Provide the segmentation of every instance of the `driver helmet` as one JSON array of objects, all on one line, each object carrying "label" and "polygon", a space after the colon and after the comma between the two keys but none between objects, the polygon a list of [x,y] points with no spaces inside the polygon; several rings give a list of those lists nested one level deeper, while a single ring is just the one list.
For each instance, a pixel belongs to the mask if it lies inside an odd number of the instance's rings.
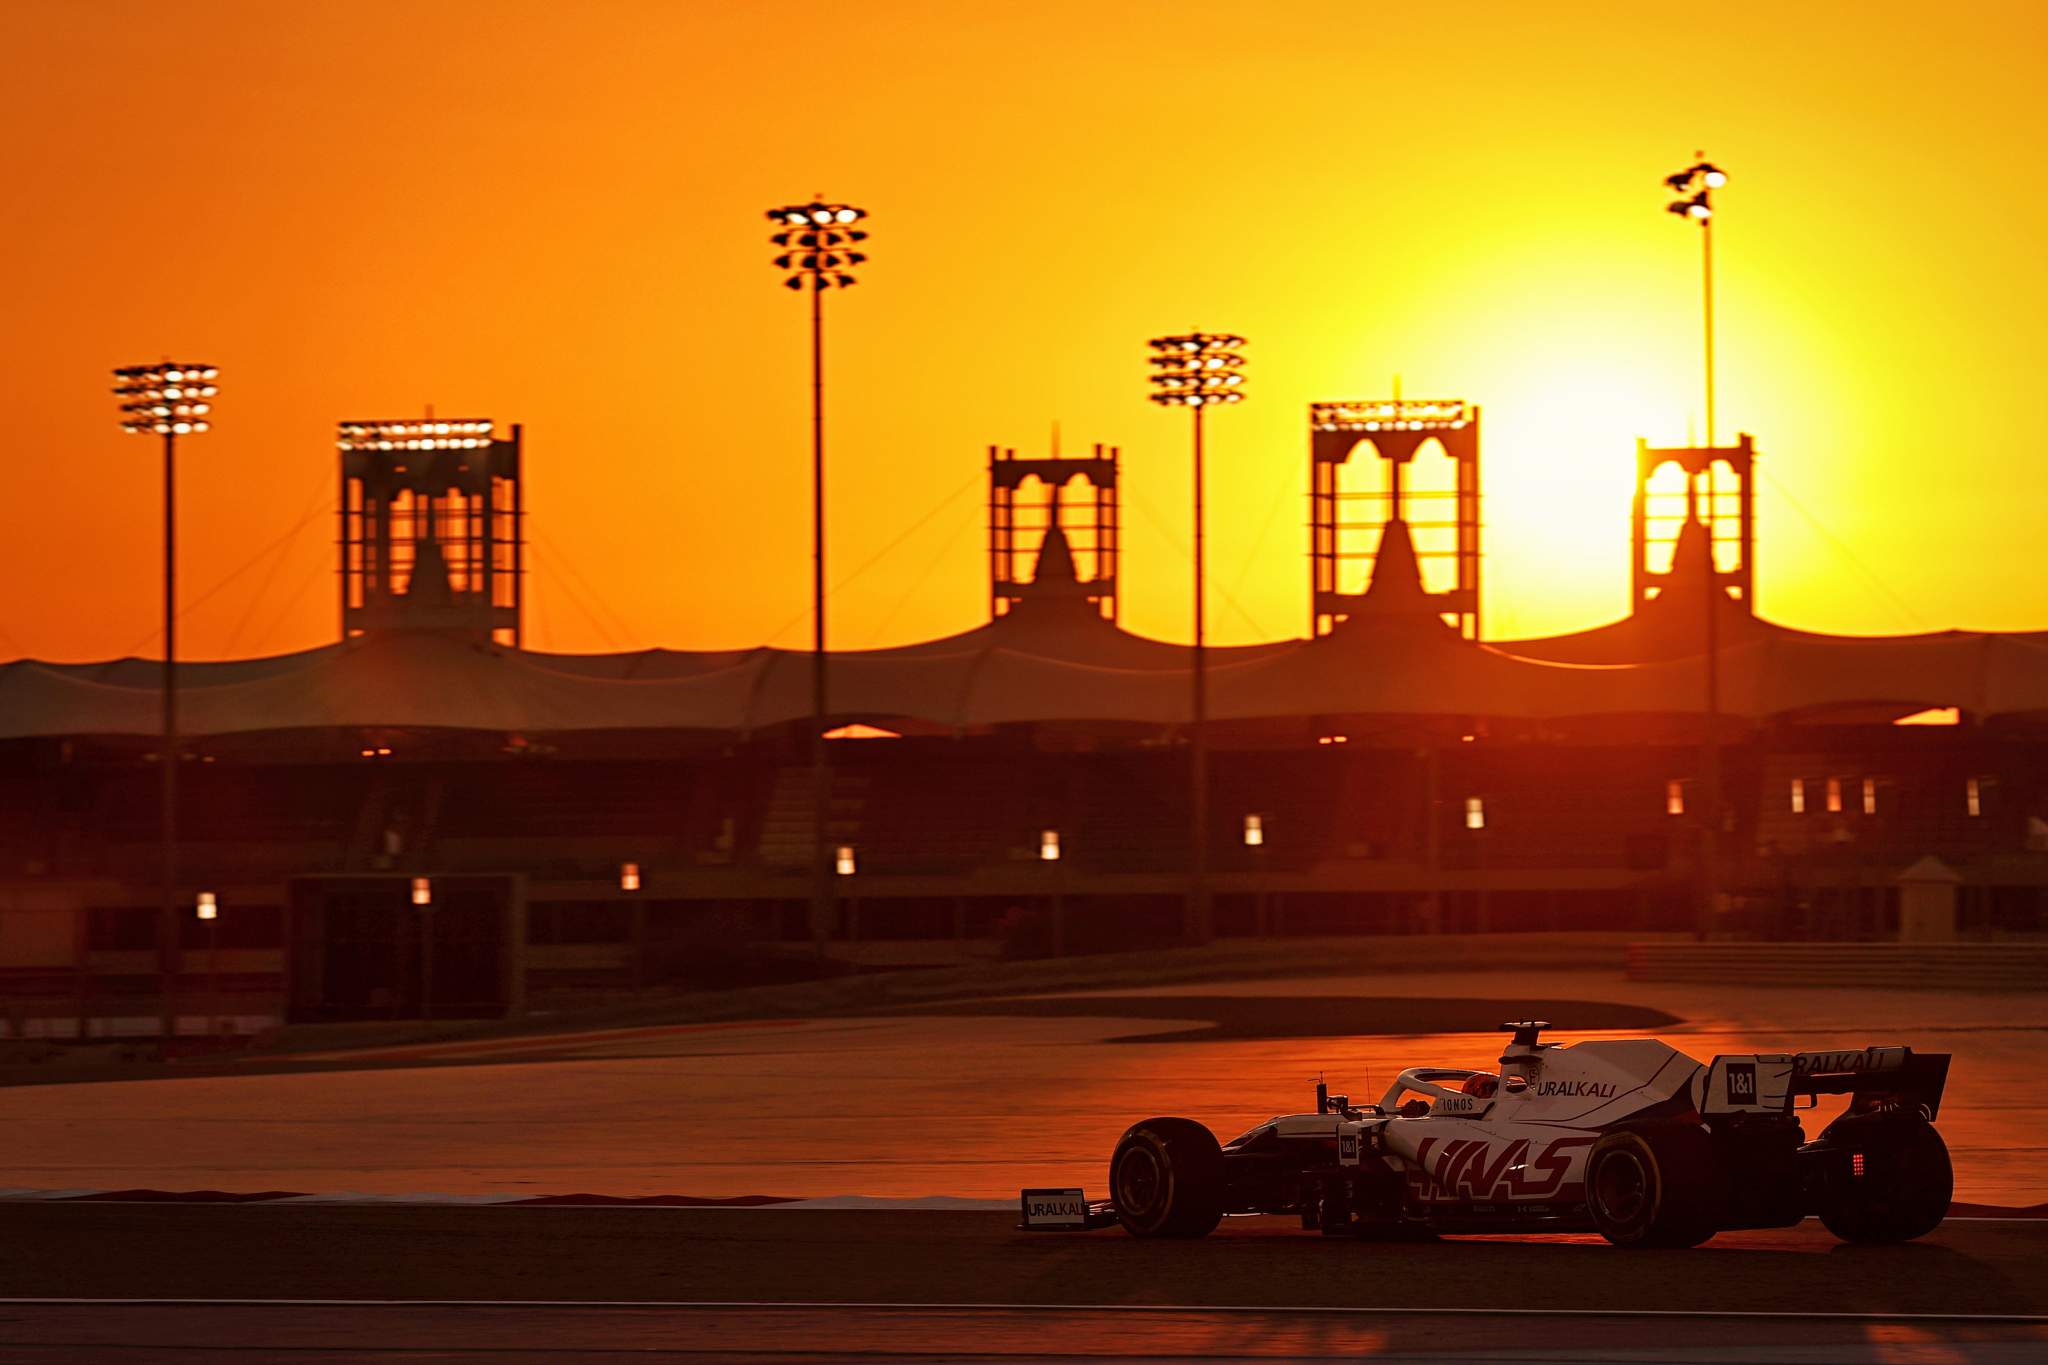
[{"label": "driver helmet", "polygon": [[1498,1076],[1491,1073],[1477,1073],[1466,1079],[1461,1087],[1461,1093],[1479,1098],[1490,1098],[1495,1095],[1499,1082]]}]

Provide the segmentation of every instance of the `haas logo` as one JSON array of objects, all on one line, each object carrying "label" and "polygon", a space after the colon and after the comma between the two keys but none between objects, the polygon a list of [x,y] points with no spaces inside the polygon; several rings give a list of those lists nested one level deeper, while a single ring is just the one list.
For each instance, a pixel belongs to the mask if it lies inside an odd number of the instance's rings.
[{"label": "haas logo", "polygon": [[1757,1102],[1757,1087],[1756,1068],[1753,1063],[1731,1063],[1726,1066],[1726,1084],[1728,1100],[1731,1104],[1752,1105]]},{"label": "haas logo", "polygon": [[1419,1146],[1411,1179],[1415,1198],[1440,1202],[1502,1202],[1551,1198],[1563,1191],[1574,1160],[1597,1139],[1592,1135],[1562,1138],[1534,1148],[1527,1139],[1517,1139],[1498,1147],[1484,1139],[1455,1139],[1439,1144],[1436,1138],[1425,1138]]}]

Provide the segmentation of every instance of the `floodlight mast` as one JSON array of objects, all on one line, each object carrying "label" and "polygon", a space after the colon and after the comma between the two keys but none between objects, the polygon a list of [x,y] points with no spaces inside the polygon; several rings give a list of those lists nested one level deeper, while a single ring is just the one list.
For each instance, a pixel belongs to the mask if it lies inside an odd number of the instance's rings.
[{"label": "floodlight mast", "polygon": [[1705,613],[1705,724],[1702,742],[1701,886],[1695,936],[1703,938],[1713,929],[1721,898],[1719,855],[1722,802],[1719,742],[1719,618],[1722,593],[1717,572],[1712,530],[1714,524],[1715,368],[1712,244],[1712,192],[1727,184],[1728,174],[1696,151],[1694,164],[1665,177],[1664,185],[1679,197],[1667,204],[1667,211],[1698,223],[1702,236],[1702,301],[1706,447],[1709,452],[1696,479],[1694,507],[1702,491],[1706,499],[1701,580]]},{"label": "floodlight mast", "polygon": [[1679,196],[1667,205],[1667,211],[1699,224],[1702,234],[1703,266],[1703,302],[1706,446],[1715,445],[1715,366],[1712,255],[1712,191],[1726,185],[1728,177],[1723,169],[1706,160],[1703,153],[1695,152],[1696,164],[1665,177],[1665,186]]},{"label": "floodlight mast", "polygon": [[845,204],[824,202],[821,194],[808,203],[770,209],[766,216],[779,227],[769,240],[782,250],[772,264],[786,272],[785,288],[809,291],[812,374],[813,695],[812,740],[814,819],[812,934],[820,957],[833,930],[836,864],[830,833],[831,797],[827,731],[829,710],[825,592],[824,438],[822,297],[827,288],[849,288],[858,282],[853,270],[868,260],[859,247],[869,233],[855,226],[867,216],[864,209]]},{"label": "floodlight mast", "polygon": [[1245,397],[1245,337],[1198,332],[1150,339],[1151,401],[1166,406],[1183,406],[1191,410],[1193,446],[1193,630],[1190,747],[1191,771],[1191,864],[1185,935],[1195,942],[1207,942],[1212,932],[1208,861],[1208,792],[1206,712],[1204,417],[1208,408],[1239,403]]},{"label": "floodlight mast", "polygon": [[208,364],[164,363],[114,369],[123,429],[133,434],[154,434],[162,436],[163,530],[163,622],[164,650],[161,677],[162,730],[160,820],[162,876],[159,927],[162,1029],[166,1049],[174,1041],[175,1025],[170,954],[178,942],[177,772],[179,741],[177,726],[175,609],[176,579],[175,457],[177,436],[208,431],[212,401],[217,393],[218,368]]}]

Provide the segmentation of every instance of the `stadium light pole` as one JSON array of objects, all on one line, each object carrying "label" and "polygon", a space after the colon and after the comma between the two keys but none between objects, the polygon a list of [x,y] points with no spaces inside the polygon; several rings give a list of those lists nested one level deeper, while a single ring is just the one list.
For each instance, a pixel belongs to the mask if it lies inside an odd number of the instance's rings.
[{"label": "stadium light pole", "polygon": [[1704,159],[1703,153],[1694,153],[1699,158],[1694,165],[1665,177],[1665,186],[1680,197],[1667,204],[1667,211],[1697,223],[1701,229],[1702,259],[1703,346],[1706,446],[1715,445],[1715,361],[1712,248],[1713,191],[1725,185],[1728,178],[1725,171]]},{"label": "stadium light pole", "polygon": [[868,259],[859,248],[869,234],[856,226],[867,214],[852,205],[824,202],[820,194],[808,203],[770,209],[766,215],[778,228],[769,240],[781,250],[772,263],[786,273],[784,287],[809,293],[812,385],[813,689],[812,759],[814,792],[814,830],[812,930],[817,953],[822,957],[833,925],[835,860],[829,829],[831,801],[827,730],[828,696],[825,573],[823,346],[822,297],[829,287],[848,288],[858,282],[852,271]]},{"label": "stadium light pole", "polygon": [[1209,408],[1244,401],[1243,336],[1193,332],[1150,339],[1151,400],[1164,406],[1182,406],[1192,411],[1193,615],[1191,758],[1191,871],[1186,933],[1196,942],[1207,942],[1211,934],[1208,864],[1208,796],[1206,704],[1204,417]]},{"label": "stadium light pole", "polygon": [[175,607],[176,595],[175,474],[177,437],[206,432],[219,372],[215,365],[166,362],[116,368],[113,391],[120,400],[121,426],[129,433],[162,437],[162,628],[164,648],[161,678],[162,769],[160,791],[161,880],[159,930],[160,972],[163,977],[162,1023],[165,1046],[172,1044],[175,1025],[172,966],[168,953],[179,952],[177,824],[177,775],[179,739],[177,725]]},{"label": "stadium light pole", "polygon": [[1702,309],[1706,447],[1709,452],[1694,485],[1705,494],[1702,579],[1705,620],[1705,726],[1702,740],[1701,891],[1695,934],[1704,939],[1714,926],[1721,896],[1719,850],[1722,801],[1719,742],[1719,588],[1713,542],[1714,503],[1713,452],[1716,443],[1712,225],[1713,215],[1712,192],[1727,184],[1727,173],[1696,151],[1696,163],[1665,177],[1665,186],[1678,197],[1667,204],[1667,211],[1700,225],[1702,249]]}]

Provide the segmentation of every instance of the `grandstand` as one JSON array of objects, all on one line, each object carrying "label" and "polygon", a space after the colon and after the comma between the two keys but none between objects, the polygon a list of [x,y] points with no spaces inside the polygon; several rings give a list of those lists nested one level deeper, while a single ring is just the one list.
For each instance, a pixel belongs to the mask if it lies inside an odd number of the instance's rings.
[{"label": "grandstand", "polygon": [[[746,945],[808,941],[808,871],[816,857],[806,655],[770,649],[556,656],[517,647],[517,596],[494,582],[469,623],[448,584],[366,583],[358,562],[350,579],[352,632],[337,643],[274,659],[181,665],[181,871],[224,907],[214,927],[157,909],[157,664],[0,665],[0,1036],[62,1039],[258,1028],[273,1020],[505,1014],[549,1000],[716,979]],[[1325,591],[1309,637],[1211,652],[1209,836],[1220,934],[1693,928],[1698,866],[1706,555],[1679,544],[1626,620],[1550,640],[1475,641],[1476,591],[1428,592],[1416,537],[1395,496],[1377,524],[1362,592]],[[939,640],[833,659],[834,739],[828,836],[851,862],[830,936],[840,941],[1011,938],[1019,951],[1163,943],[1181,931],[1189,841],[1187,649],[1122,630],[1109,588],[1079,577],[1049,468],[1050,511],[1018,513],[1026,479],[1006,452],[991,463],[1006,509],[989,623]],[[1875,939],[1899,934],[1899,874],[1930,856],[1954,876],[1953,935],[2039,933],[2048,898],[2048,634],[1837,638],[1774,626],[1717,569],[1724,807],[1719,935]],[[1035,526],[1034,573],[1015,572],[1018,539]],[[1114,456],[1096,450],[1087,477],[1114,487]],[[1475,432],[1470,517],[1456,533],[1477,535]],[[1102,497],[1076,514],[1114,527]],[[1953,724],[1896,724],[1949,707]],[[407,617],[416,592],[435,614]]]}]

